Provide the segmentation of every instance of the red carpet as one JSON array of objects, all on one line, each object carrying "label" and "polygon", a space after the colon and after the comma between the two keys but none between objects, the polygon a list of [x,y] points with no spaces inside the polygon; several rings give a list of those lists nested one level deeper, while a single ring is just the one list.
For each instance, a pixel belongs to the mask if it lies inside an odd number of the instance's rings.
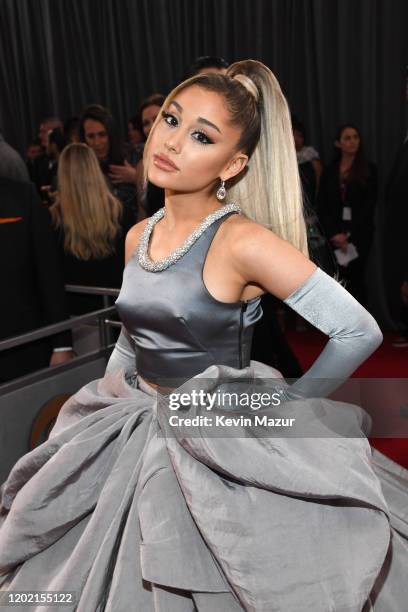
[{"label": "red carpet", "polygon": [[[363,378],[408,378],[408,348],[395,348],[391,344],[399,334],[395,332],[384,332],[384,339],[382,344],[373,355],[356,370],[352,377]],[[296,355],[303,369],[307,370],[317,358],[327,341],[327,337],[315,329],[308,325],[306,331],[297,331],[286,329],[285,334],[292,349]],[[408,438],[391,438],[376,438],[370,439],[370,444],[399,464],[408,469]]]}]

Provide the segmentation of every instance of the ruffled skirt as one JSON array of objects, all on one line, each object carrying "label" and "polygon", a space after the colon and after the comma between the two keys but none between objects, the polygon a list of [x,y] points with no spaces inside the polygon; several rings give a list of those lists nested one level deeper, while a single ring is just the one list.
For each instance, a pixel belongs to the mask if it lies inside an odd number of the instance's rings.
[{"label": "ruffled skirt", "polygon": [[[136,375],[121,369],[85,386],[64,405],[48,440],[18,460],[1,489],[0,542],[0,589],[9,593],[22,591],[73,592],[72,604],[38,604],[38,611],[117,612],[235,612],[244,610],[254,612],[407,612],[408,604],[408,472],[371,448],[363,432],[364,412],[358,406],[325,399],[298,400],[285,403],[283,413],[316,425],[317,436],[256,435],[259,430],[238,422],[226,436],[208,435],[202,425],[169,427],[169,419],[155,392]],[[196,377],[212,392],[244,377],[280,378],[280,372],[253,361],[248,368],[238,370],[224,366],[213,366]],[[347,423],[348,436],[337,435],[331,425],[340,410]],[[27,612],[27,605],[13,605],[9,610]],[[275,408],[264,411],[270,417]]]}]

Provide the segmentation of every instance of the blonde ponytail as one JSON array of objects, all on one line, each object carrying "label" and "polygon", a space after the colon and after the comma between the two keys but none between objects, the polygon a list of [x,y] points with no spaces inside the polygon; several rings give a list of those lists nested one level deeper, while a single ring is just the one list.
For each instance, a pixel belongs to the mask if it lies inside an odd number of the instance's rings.
[{"label": "blonde ponytail", "polygon": [[258,142],[250,158],[247,173],[228,190],[228,200],[236,202],[249,218],[267,227],[280,237],[293,245],[308,257],[306,222],[304,218],[301,186],[288,105],[276,77],[262,62],[247,60],[234,63],[227,70],[227,75],[231,77],[242,74],[250,78],[257,87],[259,94],[258,108],[260,116],[260,133]]}]

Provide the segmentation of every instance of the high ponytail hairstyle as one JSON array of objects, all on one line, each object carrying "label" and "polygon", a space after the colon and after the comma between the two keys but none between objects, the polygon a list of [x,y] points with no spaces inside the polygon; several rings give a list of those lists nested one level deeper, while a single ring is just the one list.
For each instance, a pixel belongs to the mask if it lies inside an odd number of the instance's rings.
[{"label": "high ponytail hairstyle", "polygon": [[[303,209],[302,193],[289,109],[287,102],[276,78],[267,66],[256,60],[244,60],[231,64],[225,74],[215,73],[200,74],[190,78],[178,85],[168,96],[163,105],[163,109],[167,107],[180,91],[194,85],[218,93],[223,97],[230,116],[231,124],[241,128],[241,136],[235,150],[244,152],[250,158],[244,170],[225,184],[228,191],[228,201],[237,203],[247,217],[266,227],[291,244],[308,257],[307,232]],[[150,138],[147,139],[144,153],[145,167]],[[160,113],[151,129],[151,135],[160,119]],[[219,186],[215,183],[214,190]]]}]

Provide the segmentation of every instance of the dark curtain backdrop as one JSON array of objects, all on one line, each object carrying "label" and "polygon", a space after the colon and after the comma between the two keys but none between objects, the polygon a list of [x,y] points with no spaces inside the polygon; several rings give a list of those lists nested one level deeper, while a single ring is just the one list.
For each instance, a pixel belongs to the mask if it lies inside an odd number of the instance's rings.
[{"label": "dark curtain backdrop", "polygon": [[[370,159],[378,163],[382,188],[406,129],[405,71],[408,55],[408,2],[404,0],[0,0],[0,126],[7,140],[21,151],[37,130],[39,121],[47,115],[57,115],[63,118],[79,113],[87,103],[98,102],[109,107],[125,129],[126,119],[135,113],[141,99],[153,92],[167,93],[177,82],[193,58],[205,54],[221,55],[230,61],[247,58],[259,59],[269,65],[277,76],[294,112],[300,116],[307,127],[310,141],[320,152],[323,160],[330,161],[335,128],[344,121],[354,122],[361,130]],[[380,197],[377,222],[378,230],[370,274],[373,309],[384,321],[387,317],[380,272],[383,205]]]}]

